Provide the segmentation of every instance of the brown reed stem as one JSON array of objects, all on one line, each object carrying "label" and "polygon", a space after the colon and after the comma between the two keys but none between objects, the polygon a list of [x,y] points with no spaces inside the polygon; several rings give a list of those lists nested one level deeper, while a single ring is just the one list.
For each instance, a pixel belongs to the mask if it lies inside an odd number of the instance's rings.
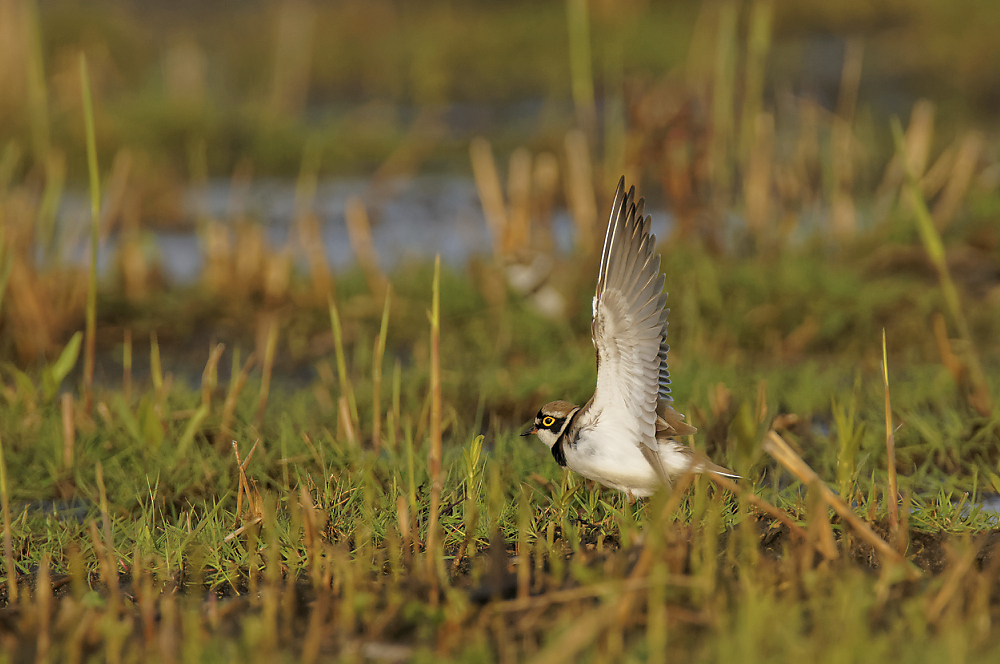
[{"label": "brown reed stem", "polygon": [[385,351],[391,299],[391,286],[387,285],[385,292],[385,298],[379,335],[375,343],[374,353],[372,398],[373,404],[372,437],[372,447],[377,453],[381,447],[381,389],[383,374],[383,363]]},{"label": "brown reed stem", "polygon": [[894,430],[892,420],[888,375],[886,340],[885,331],[883,327],[882,340],[883,362],[883,379],[885,406],[886,441],[887,457],[888,493],[887,498],[891,537],[895,539],[899,533],[899,519],[898,496],[894,443]]},{"label": "brown reed stem", "polygon": [[86,313],[86,334],[84,372],[84,413],[89,417],[92,409],[93,399],[93,385],[95,360],[97,276],[97,260],[99,241],[100,215],[100,187],[92,102],[88,69],[85,55],[81,54],[80,63],[80,74],[88,164],[91,211],[91,253],[88,280],[88,289]]},{"label": "brown reed stem", "polygon": [[503,249],[503,239],[506,233],[507,223],[507,214],[505,201],[490,142],[484,138],[478,137],[472,140],[470,144],[470,158],[477,190],[487,223],[492,235],[494,256],[501,256]]},{"label": "brown reed stem", "polygon": [[233,375],[231,379],[229,391],[224,403],[216,443],[220,445],[224,438],[232,433],[230,427],[236,408],[239,396],[245,384],[252,366],[256,363],[255,355],[252,353],[247,359],[241,371],[237,373],[235,370],[238,365],[238,359],[234,357]]},{"label": "brown reed stem", "polygon": [[256,421],[258,428],[262,423],[269,395],[269,391],[279,332],[278,320],[272,316],[267,323],[267,330],[262,369],[262,377],[257,406]]},{"label": "brown reed stem", "polygon": [[207,408],[211,408],[211,395],[217,385],[217,370],[218,364],[225,349],[225,344],[219,342],[211,351],[202,376],[202,404]]},{"label": "brown reed stem", "polygon": [[120,600],[117,566],[117,557],[114,547],[107,495],[102,464],[99,460],[96,464],[96,481],[99,492],[99,501],[102,523],[103,536],[99,536],[95,522],[91,521],[92,534],[101,565],[102,575],[109,591],[109,605],[108,612],[117,619],[119,614]]},{"label": "brown reed stem", "polygon": [[5,567],[8,589],[8,605],[16,605],[18,598],[17,572],[15,567],[12,542],[12,523],[9,502],[6,467],[2,439],[0,439],[0,502],[2,502],[2,509],[4,526],[3,539]]},{"label": "brown reed stem", "polygon": [[441,468],[442,446],[441,413],[440,339],[440,254],[435,257],[434,275],[432,289],[431,331],[430,348],[430,382],[431,394],[430,427],[430,442],[428,454],[428,464],[431,483],[428,532],[427,537],[427,573],[432,585],[432,603],[436,606],[439,590],[436,570],[438,551],[438,514],[442,484]]},{"label": "brown reed stem", "polygon": [[35,590],[38,631],[36,646],[36,662],[42,663],[49,661],[49,653],[51,645],[51,617],[52,589],[50,572],[51,562],[51,554],[47,552],[42,554],[37,573]]},{"label": "brown reed stem", "polygon": [[150,373],[156,398],[158,402],[162,399],[163,395],[164,380],[162,371],[160,354],[156,332],[155,331],[150,333]]},{"label": "brown reed stem", "polygon": [[[843,500],[825,485],[819,477],[794,451],[781,436],[772,430],[768,434],[762,444],[762,449],[773,457],[804,484],[808,486],[815,483],[825,501],[870,545],[888,561],[898,564],[906,563],[905,558],[874,532],[869,525],[858,517]],[[915,567],[907,566],[910,576],[919,575],[919,571]]]},{"label": "brown reed stem", "polygon": [[937,229],[942,232],[949,226],[957,214],[974,175],[975,169],[985,145],[985,137],[980,131],[972,131],[965,135],[961,142],[948,180],[937,202],[934,207],[932,215]]},{"label": "brown reed stem", "polygon": [[74,464],[74,455],[76,428],[74,418],[74,402],[72,394],[68,393],[64,393],[61,397],[61,408],[63,443],[63,456],[62,460],[64,469],[71,470]]},{"label": "brown reed stem", "polygon": [[368,214],[363,201],[358,196],[352,196],[347,201],[345,207],[345,217],[349,241],[367,282],[371,294],[376,298],[382,298],[386,290],[387,278],[379,266],[371,235],[371,227]]}]

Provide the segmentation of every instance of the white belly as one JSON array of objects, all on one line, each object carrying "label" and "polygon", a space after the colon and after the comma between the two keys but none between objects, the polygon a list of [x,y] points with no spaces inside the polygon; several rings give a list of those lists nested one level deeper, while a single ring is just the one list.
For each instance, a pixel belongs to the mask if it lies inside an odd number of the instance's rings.
[{"label": "white belly", "polygon": [[[565,445],[566,466],[582,475],[609,487],[629,493],[634,497],[646,497],[653,494],[662,484],[660,476],[644,455],[638,444],[631,440],[615,439],[600,435],[594,430],[582,431],[576,445]],[[659,444],[658,454],[667,476],[672,479],[687,470],[691,463],[691,457],[682,451],[679,444],[671,441]]]}]

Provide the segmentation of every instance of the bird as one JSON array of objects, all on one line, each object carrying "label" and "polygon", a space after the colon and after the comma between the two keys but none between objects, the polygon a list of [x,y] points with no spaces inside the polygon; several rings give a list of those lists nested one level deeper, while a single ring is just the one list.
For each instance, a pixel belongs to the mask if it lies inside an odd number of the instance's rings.
[{"label": "bird", "polygon": [[655,252],[655,236],[650,233],[651,218],[644,215],[644,198],[636,202],[634,185],[626,193],[624,176],[618,184],[603,245],[595,295],[591,331],[597,359],[597,379],[594,394],[582,407],[559,399],[542,406],[530,427],[520,436],[536,435],[550,450],[557,463],[603,485],[624,492],[630,503],[650,495],[688,470],[737,477],[734,473],[700,456],[675,438],[696,433],[697,429],[684,421],[684,415],[674,410],[667,358],[668,310],[659,254]]}]

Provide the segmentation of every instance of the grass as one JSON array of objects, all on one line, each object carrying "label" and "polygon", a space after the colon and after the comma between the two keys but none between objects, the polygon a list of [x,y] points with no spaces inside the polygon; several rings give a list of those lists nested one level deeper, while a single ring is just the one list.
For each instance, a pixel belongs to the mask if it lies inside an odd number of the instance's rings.
[{"label": "grass", "polygon": [[[32,34],[21,55],[30,79],[26,119],[0,155],[0,465],[4,547],[0,594],[0,663],[10,661],[673,661],[997,661],[1000,640],[990,626],[1000,619],[1000,522],[984,505],[1000,492],[1000,418],[994,407],[998,373],[996,137],[958,129],[950,146],[934,142],[934,104],[919,102],[907,126],[885,126],[865,107],[864,64],[881,42],[850,42],[835,114],[804,98],[774,102],[767,88],[790,16],[767,1],[617,12],[572,0],[527,12],[493,8],[390,9],[376,22],[358,9],[287,4],[271,12],[276,52],[219,39],[208,76],[236,77],[237,112],[205,81],[177,78],[176,62],[200,62],[215,13],[160,59],[137,41],[142,17],[61,7],[25,14]],[[622,167],[644,192],[670,201],[676,231],[659,242],[669,296],[675,404],[700,431],[689,443],[743,477],[737,482],[689,476],[637,505],[559,468],[542,445],[517,435],[540,405],[556,397],[585,402],[596,380],[589,311],[606,184]],[[449,154],[469,155],[494,242],[492,258],[472,257],[464,269],[417,261],[381,272],[366,201],[352,198],[344,212],[359,268],[336,274],[323,254],[315,197],[321,169],[372,163],[376,181],[410,173]],[[182,288],[160,281],[140,239],[153,209],[168,209],[186,179],[203,188],[210,174],[231,171],[235,190],[252,186],[254,171],[299,172],[293,240],[274,248],[234,201],[231,220],[197,218],[205,266],[200,282]],[[527,90],[574,99],[580,130],[540,116],[538,142],[512,151],[511,136],[467,141],[442,136],[433,109],[449,101],[493,102]],[[54,219],[76,159],[68,119],[83,123],[92,194],[91,247],[114,228],[125,241],[107,279],[59,260],[79,244]],[[411,130],[374,112],[306,130],[309,96],[350,89],[359,82],[423,107]],[[87,47],[76,87],[46,85],[46,62],[55,67],[60,16],[91,26],[108,50]],[[552,209],[563,203],[574,213],[574,252],[552,252]],[[656,83],[632,79],[638,62],[652,63],[648,76],[684,65]],[[151,68],[164,80],[132,96],[124,91]],[[911,17],[917,33],[936,15],[927,5]],[[258,26],[260,15],[225,15],[236,26]],[[111,168],[102,186],[97,154]],[[320,45],[308,26],[330,30]],[[370,32],[339,40],[351,25]],[[481,76],[457,76],[457,61]]]},{"label": "grass", "polygon": [[[387,323],[379,306],[367,306],[362,274],[346,275],[338,282],[341,379],[318,377],[298,390],[273,381],[263,417],[258,418],[263,368],[241,369],[245,355],[234,348],[208,361],[234,366],[229,388],[217,387],[208,367],[202,385],[171,379],[170,354],[160,342],[148,347],[158,371],[133,383],[130,399],[113,380],[96,382],[93,420],[75,403],[76,463],[64,465],[61,404],[38,376],[7,367],[0,416],[13,563],[20,596],[7,595],[5,651],[30,658],[44,642],[51,658],[150,656],[293,661],[352,656],[424,659],[562,661],[584,651],[598,659],[680,657],[712,662],[738,651],[744,657],[784,662],[807,652],[820,660],[874,661],[889,651],[927,662],[963,643],[963,661],[989,661],[1000,645],[977,625],[993,615],[994,540],[980,534],[996,528],[996,518],[968,505],[992,489],[986,477],[996,469],[997,425],[970,412],[944,368],[917,348],[887,342],[891,366],[900,489],[909,502],[907,558],[923,571],[909,581],[810,498],[805,486],[761,452],[760,443],[775,413],[799,417],[783,434],[822,477],[838,481],[853,510],[888,537],[883,379],[878,335],[870,339],[869,362],[849,363],[851,344],[826,349],[828,359],[786,366],[767,350],[674,355],[677,400],[705,435],[697,440],[715,460],[737,466],[759,497],[777,506],[808,533],[805,540],[745,501],[699,478],[690,489],[634,506],[557,468],[543,448],[515,435],[540,400],[556,394],[583,397],[594,376],[584,314],[562,323],[547,322],[515,300],[491,306],[458,273],[441,272],[441,451],[438,544],[431,544],[433,486],[429,353],[432,274],[424,268],[394,275]],[[709,344],[701,331],[748,320],[743,310],[719,311],[707,305],[717,288],[752,310],[757,283],[742,280],[752,260],[722,274],[707,294],[698,288],[682,295],[697,302],[676,307],[699,315],[673,318],[676,348]],[[381,449],[370,446],[375,338],[386,328],[386,357],[410,354],[395,385],[382,384]],[[480,323],[488,318],[511,335],[507,344],[485,343]],[[834,549],[816,559],[814,534],[830,528]],[[353,392],[360,418],[336,404],[340,385]],[[789,300],[789,279],[758,296],[764,301]],[[852,405],[853,415],[831,416],[830,397]],[[691,271],[706,271],[715,261],[687,253]],[[851,461],[839,453],[846,435],[858,449]],[[861,297],[847,319],[871,317]],[[720,383],[727,387],[728,405],[711,398]]]}]

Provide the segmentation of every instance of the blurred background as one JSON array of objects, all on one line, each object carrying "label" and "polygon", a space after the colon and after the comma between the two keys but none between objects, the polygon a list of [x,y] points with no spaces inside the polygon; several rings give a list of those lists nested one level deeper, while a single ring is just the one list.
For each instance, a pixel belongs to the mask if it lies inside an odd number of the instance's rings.
[{"label": "blurred background", "polygon": [[[771,0],[478,2],[128,1],[1,0],[0,5],[0,294],[0,357],[23,368],[52,360],[85,321],[91,230],[81,65],[84,56],[92,94],[99,180],[97,350],[114,359],[97,366],[98,380],[118,380],[124,340],[145,343],[151,332],[200,371],[211,343],[234,340],[263,352],[272,325],[281,325],[276,365],[311,378],[311,363],[332,349],[326,302],[342,302],[348,341],[363,338],[377,323],[387,282],[413,297],[413,327],[404,323],[389,347],[418,365],[431,259],[440,252],[455,290],[443,313],[465,316],[510,305],[566,325],[540,331],[558,341],[576,333],[585,343],[596,251],[615,184],[622,173],[646,195],[663,248],[675,315],[671,333],[678,349],[735,366],[751,355],[771,362],[839,354],[870,368],[879,364],[878,331],[890,330],[890,351],[921,362],[952,358],[951,377],[967,382],[963,349],[994,337],[1000,293],[1000,141],[1000,5],[926,0],[775,3]],[[488,351],[501,367],[533,366],[541,351],[512,332]],[[496,397],[518,415],[525,398],[558,386],[538,376],[525,383],[497,378]],[[964,303],[968,321],[956,319],[932,250],[937,247]],[[485,351],[456,337],[454,366]]]}]

